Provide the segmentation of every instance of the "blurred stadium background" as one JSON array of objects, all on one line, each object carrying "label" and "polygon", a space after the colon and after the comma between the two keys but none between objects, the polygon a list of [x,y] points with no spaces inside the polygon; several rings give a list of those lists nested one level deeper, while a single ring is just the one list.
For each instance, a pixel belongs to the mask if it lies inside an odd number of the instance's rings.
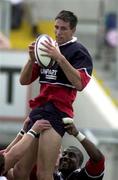
[{"label": "blurred stadium background", "polygon": [[[118,12],[117,8],[118,4],[118,0],[47,0],[39,1],[39,9],[38,14],[39,16],[38,29],[41,34],[47,33],[54,38],[53,26],[54,24],[54,18],[59,11],[63,9],[70,10],[77,14],[79,21],[77,28],[76,35],[81,42],[88,48],[93,58],[94,69],[93,78],[88,86],[83,92],[79,93],[75,103],[74,102],[75,116],[75,121],[77,125],[86,135],[89,138],[104,152],[106,159],[106,167],[104,180],[116,180],[118,176],[117,166],[118,168],[118,155],[117,151],[118,147],[118,43],[117,38],[115,38],[116,42],[114,46],[111,41],[106,43],[106,35],[109,30],[114,30],[117,35],[118,31],[118,22],[117,18]],[[31,29],[30,25],[26,20],[24,16],[20,27],[16,29],[11,29],[10,25],[11,23],[11,5],[9,0],[0,0],[0,31],[4,33],[9,38],[11,45],[11,49],[7,50],[0,50],[0,147],[1,149],[6,146],[12,140],[22,127],[22,122],[29,112],[28,105],[28,99],[36,95],[39,87],[37,82],[30,86],[21,86],[19,83],[19,76],[21,68],[27,60],[28,56],[27,49],[29,43],[35,40],[31,33]],[[73,138],[67,135],[65,135],[63,142],[63,146],[74,145],[78,145],[77,141]],[[87,157],[85,153],[86,159]]]}]

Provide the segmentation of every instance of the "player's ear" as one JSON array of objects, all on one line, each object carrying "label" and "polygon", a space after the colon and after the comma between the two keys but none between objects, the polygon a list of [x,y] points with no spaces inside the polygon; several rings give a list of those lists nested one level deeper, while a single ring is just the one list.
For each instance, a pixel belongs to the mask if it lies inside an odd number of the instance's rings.
[{"label": "player's ear", "polygon": [[72,30],[73,35],[74,34],[76,30],[76,28],[75,26]]}]

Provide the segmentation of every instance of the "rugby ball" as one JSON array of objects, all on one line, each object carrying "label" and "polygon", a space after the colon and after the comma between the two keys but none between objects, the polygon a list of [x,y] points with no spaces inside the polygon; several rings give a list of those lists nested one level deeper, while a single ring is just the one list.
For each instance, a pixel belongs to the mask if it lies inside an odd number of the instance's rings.
[{"label": "rugby ball", "polygon": [[45,49],[45,47],[40,43],[47,41],[51,43],[55,46],[55,42],[50,36],[46,34],[43,34],[39,36],[36,40],[34,47],[35,59],[36,57],[37,62],[39,65],[40,66],[44,68],[49,68],[54,65],[55,61],[48,56],[47,53],[39,49],[41,48]]},{"label": "rugby ball", "polygon": [[63,123],[66,124],[70,124],[74,122],[72,118],[68,117],[64,117],[66,118],[62,118]]}]

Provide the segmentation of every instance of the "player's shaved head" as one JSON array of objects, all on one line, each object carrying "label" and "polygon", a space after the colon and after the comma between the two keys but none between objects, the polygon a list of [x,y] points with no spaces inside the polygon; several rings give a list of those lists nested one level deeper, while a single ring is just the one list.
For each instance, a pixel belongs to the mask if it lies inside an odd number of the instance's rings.
[{"label": "player's shaved head", "polygon": [[81,166],[83,162],[84,158],[83,154],[79,148],[74,146],[70,146],[64,150],[69,151],[71,151],[77,154],[77,155],[79,159],[79,166]]}]

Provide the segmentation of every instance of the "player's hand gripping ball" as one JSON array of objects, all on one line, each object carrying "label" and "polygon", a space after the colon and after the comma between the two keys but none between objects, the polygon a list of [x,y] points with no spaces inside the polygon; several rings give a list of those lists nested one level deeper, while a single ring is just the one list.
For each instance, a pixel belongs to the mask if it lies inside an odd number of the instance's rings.
[{"label": "player's hand gripping ball", "polygon": [[45,68],[49,68],[54,65],[55,61],[48,56],[47,53],[39,49],[41,48],[45,49],[45,48],[41,43],[43,42],[44,44],[46,40],[47,41],[51,43],[55,46],[55,43],[53,39],[49,36],[45,34],[43,34],[39,36],[36,40],[36,42],[34,48],[35,57],[37,61],[37,62],[40,66]]}]

